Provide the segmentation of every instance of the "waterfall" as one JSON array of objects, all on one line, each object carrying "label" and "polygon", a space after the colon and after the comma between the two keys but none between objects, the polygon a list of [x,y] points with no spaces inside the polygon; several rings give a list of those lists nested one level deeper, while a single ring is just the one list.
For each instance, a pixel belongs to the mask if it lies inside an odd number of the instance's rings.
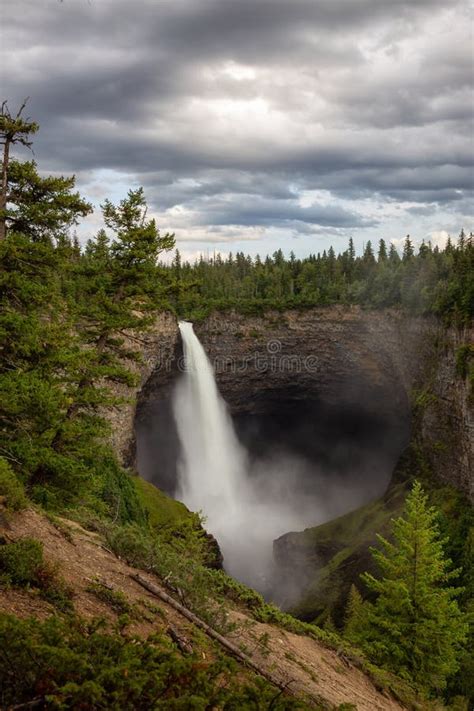
[{"label": "waterfall", "polygon": [[203,512],[207,519],[207,527],[218,539],[223,547],[230,533],[240,525],[241,510],[247,501],[247,455],[237,438],[227,406],[218,391],[212,366],[193,329],[192,323],[182,321],[178,324],[182,337],[186,368],[185,373],[178,382],[175,390],[173,406],[182,452],[178,467],[179,478],[177,495],[191,510]]},{"label": "waterfall", "polygon": [[314,520],[315,511],[313,502],[296,496],[292,482],[300,464],[295,458],[285,457],[280,451],[267,461],[257,463],[249,461],[248,453],[238,440],[228,408],[217,387],[212,366],[190,322],[179,322],[182,339],[186,368],[178,380],[173,395],[173,410],[181,447],[181,455],[178,462],[178,487],[175,497],[181,500],[193,511],[201,511],[205,518],[205,528],[216,537],[224,557],[224,566],[230,574],[264,592],[272,588],[273,553],[272,548],[273,539],[286,532],[298,529]]}]

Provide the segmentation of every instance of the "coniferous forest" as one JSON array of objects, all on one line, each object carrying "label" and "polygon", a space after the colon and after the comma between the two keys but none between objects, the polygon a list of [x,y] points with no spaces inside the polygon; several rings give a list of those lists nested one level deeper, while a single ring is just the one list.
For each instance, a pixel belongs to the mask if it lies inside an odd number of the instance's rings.
[{"label": "coniferous forest", "polygon": [[432,314],[460,325],[469,323],[473,313],[473,233],[467,235],[462,228],[457,239],[449,240],[443,249],[424,243],[415,251],[409,235],[405,238],[401,255],[393,244],[388,245],[382,237],[376,248],[368,241],[362,255],[356,256],[352,238],[346,250],[336,255],[332,247],[322,253],[312,254],[304,259],[296,259],[293,253],[286,257],[280,250],[262,260],[258,255],[253,258],[242,253],[230,254],[225,260],[218,255],[192,264],[181,262],[180,253],[176,251],[172,264],[164,270],[171,284],[170,301],[180,314],[196,316],[213,308],[236,308],[248,313],[257,312],[267,309],[302,308],[320,305],[340,304],[349,305],[357,304],[365,308],[400,308],[409,313],[423,315]]},{"label": "coniferous forest", "polygon": [[[471,324],[474,307],[474,235],[461,229],[442,249],[424,241],[418,249],[407,235],[401,252],[382,238],[357,255],[352,240],[340,254],[332,248],[302,259],[277,251],[271,256],[217,255],[191,263],[182,260],[173,234],[163,232],[148,214],[144,189],[132,189],[117,203],[106,200],[101,207],[104,228],[80,242],[75,231],[93,207],[76,191],[74,177],[45,176],[31,156],[20,159],[17,148],[30,148],[39,126],[20,113],[12,115],[4,103],[0,120],[3,149],[0,221],[0,517],[7,519],[30,507],[51,517],[70,517],[104,537],[106,547],[135,566],[171,578],[188,608],[226,632],[226,622],[215,613],[232,599],[250,610],[255,619],[313,637],[351,659],[410,707],[467,709],[472,689],[469,625],[473,599],[472,580],[472,511],[465,507],[463,528],[451,529],[430,504],[428,484],[413,483],[402,516],[394,521],[390,541],[382,537],[373,553],[379,576],[367,573],[351,590],[345,617],[324,629],[291,618],[209,563],[210,550],[198,514],[175,513],[176,502],[157,503],[135,474],[122,466],[108,442],[108,410],[122,406],[116,384],[137,385],[134,365],[140,361],[140,340],[162,311],[197,322],[215,310],[253,314],[336,304],[370,309],[396,309],[461,329]],[[205,664],[199,654],[182,654],[161,635],[138,644],[127,632],[126,615],[113,630],[74,615],[74,592],[63,585],[60,572],[47,568],[40,543],[29,537],[12,543],[7,532],[0,540],[0,590],[23,589],[49,601],[58,615],[38,624],[0,612],[0,706],[9,708],[63,708],[264,709],[309,708],[305,702],[278,692],[266,681],[240,680],[233,661],[216,654]],[[473,350],[466,347],[460,367],[467,379]],[[158,507],[173,511],[156,525]],[[122,612],[132,614],[122,599]]]}]

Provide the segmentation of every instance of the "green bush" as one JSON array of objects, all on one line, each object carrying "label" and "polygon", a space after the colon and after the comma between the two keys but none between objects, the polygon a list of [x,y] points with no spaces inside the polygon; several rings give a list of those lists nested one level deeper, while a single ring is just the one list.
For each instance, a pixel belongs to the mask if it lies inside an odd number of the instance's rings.
[{"label": "green bush", "polygon": [[87,591],[91,593],[114,610],[117,614],[124,615],[133,616],[136,614],[136,610],[133,604],[129,602],[124,593],[120,590],[114,590],[97,581],[94,581],[88,586]]},{"label": "green bush", "polygon": [[117,527],[111,527],[107,533],[107,540],[113,551],[120,557],[125,559],[131,565],[148,570],[153,569],[156,561],[156,554],[152,537],[135,525],[129,524],[129,525]]},{"label": "green bush", "polygon": [[26,507],[28,502],[22,484],[9,465],[3,458],[0,458],[0,497],[4,497],[4,502],[8,509],[15,511],[20,510]]},{"label": "green bush", "polygon": [[111,454],[105,452],[101,462],[99,470],[103,485],[100,497],[106,504],[108,508],[108,513],[110,517],[120,523],[136,523],[142,526],[146,525],[147,517],[146,511],[139,497],[135,484],[135,478],[122,468]]},{"label": "green bush", "polygon": [[35,583],[37,571],[43,564],[43,545],[38,541],[31,538],[25,538],[15,542],[0,546],[0,571],[6,579],[14,585],[24,586]]},{"label": "green bush", "polygon": [[217,653],[211,661],[205,661],[199,653],[182,656],[166,636],[156,634],[145,640],[129,636],[123,631],[105,631],[103,625],[97,622],[87,623],[77,618],[49,619],[42,623],[34,619],[22,620],[0,613],[0,706],[4,708],[33,700],[44,701],[48,708],[132,710],[140,708],[161,709],[168,711],[191,709],[198,711],[217,707],[225,711],[257,711],[270,708],[279,711],[308,708],[305,704],[282,694],[264,680],[256,679],[246,682],[237,673],[239,668],[234,661]]},{"label": "green bush", "polygon": [[42,598],[52,604],[60,610],[66,612],[72,610],[72,592],[66,584],[58,574],[57,568],[44,561],[43,554],[43,547],[41,542],[32,538],[23,538],[16,542],[0,545],[0,579],[4,585],[11,585],[19,587],[29,587],[38,589]]}]

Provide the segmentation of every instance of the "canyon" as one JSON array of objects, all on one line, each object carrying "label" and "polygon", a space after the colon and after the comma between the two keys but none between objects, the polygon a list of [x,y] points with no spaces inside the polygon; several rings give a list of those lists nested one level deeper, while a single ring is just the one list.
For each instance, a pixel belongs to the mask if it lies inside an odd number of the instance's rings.
[{"label": "canyon", "polygon": [[[298,580],[297,591],[285,590],[278,600],[305,619],[314,619],[323,613],[329,577],[340,582],[342,592],[333,604],[340,605],[350,580],[367,564],[367,547],[400,507],[405,496],[406,456],[415,440],[433,480],[439,486],[452,486],[472,502],[474,494],[473,410],[468,380],[459,370],[459,351],[472,341],[472,331],[448,328],[433,319],[405,316],[396,310],[370,311],[355,307],[332,306],[301,311],[271,312],[259,316],[216,312],[195,325],[195,331],[213,365],[219,390],[230,410],[238,436],[254,460],[273,463],[278,475],[278,460],[289,454],[305,466],[293,466],[290,486],[304,498],[324,500],[312,520],[294,531],[288,531],[274,542],[274,552],[281,579]],[[112,413],[113,444],[123,462],[173,497],[176,493],[180,446],[172,410],[172,391],[184,367],[182,346],[175,317],[164,312],[141,341],[142,363],[136,367],[140,385],[121,394],[129,401]]]}]

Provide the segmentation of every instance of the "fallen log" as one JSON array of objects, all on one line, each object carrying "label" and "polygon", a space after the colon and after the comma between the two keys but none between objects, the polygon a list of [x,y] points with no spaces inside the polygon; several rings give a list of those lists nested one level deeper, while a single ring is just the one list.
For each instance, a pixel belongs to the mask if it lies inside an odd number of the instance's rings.
[{"label": "fallen log", "polygon": [[142,576],[137,573],[131,573],[130,577],[154,595],[172,607],[190,621],[197,627],[204,631],[208,636],[216,641],[234,657],[278,688],[285,692],[294,693],[288,688],[293,680],[284,682],[253,661],[250,657],[243,652],[232,642],[223,636],[211,627],[187,608]]}]

